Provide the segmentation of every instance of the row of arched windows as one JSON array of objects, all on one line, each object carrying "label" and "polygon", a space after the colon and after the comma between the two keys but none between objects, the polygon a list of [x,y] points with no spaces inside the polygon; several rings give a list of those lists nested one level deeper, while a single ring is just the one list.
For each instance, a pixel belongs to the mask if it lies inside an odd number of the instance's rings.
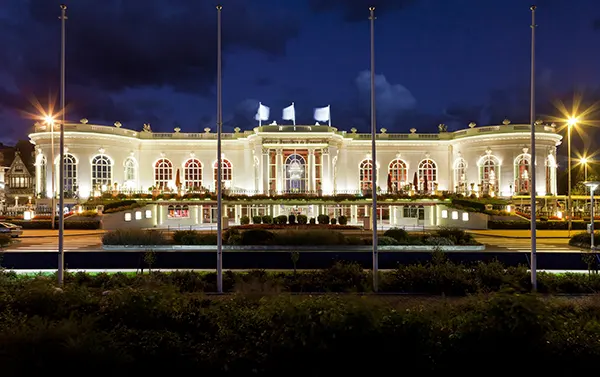
[{"label": "row of arched windows", "polygon": [[[408,185],[414,182],[409,182],[407,163],[403,160],[398,158],[391,161],[388,167],[388,184],[388,188],[394,191],[403,190]],[[433,190],[438,178],[437,169],[437,164],[432,160],[428,158],[419,162],[417,170],[417,186],[415,189],[427,191]],[[371,189],[373,167],[373,163],[372,159],[364,159],[359,166],[359,186],[362,191]]]},{"label": "row of arched windows", "polygon": [[[113,183],[113,170],[114,164],[112,159],[106,155],[101,154],[93,157],[91,161],[91,180],[92,188],[110,187]],[[183,164],[183,173],[180,179],[183,187],[190,189],[202,187],[202,174],[203,164],[198,159],[190,158]],[[174,183],[176,172],[173,171],[173,165],[171,161],[165,158],[161,158],[154,163],[154,179],[156,187],[165,188],[170,186]],[[64,157],[64,179],[63,184],[66,192],[76,192],[78,188],[78,160],[74,155],[67,153]],[[129,157],[124,160],[123,166],[124,172],[124,184],[133,188],[137,179],[137,162],[133,157]],[[226,159],[222,159],[222,178],[224,182],[232,181],[232,165],[230,161]],[[45,156],[41,155],[38,159],[39,173],[46,171],[46,167],[47,161]],[[217,174],[217,164],[216,161],[213,167],[214,171],[214,180],[216,180]],[[55,163],[58,165],[58,158]]]}]

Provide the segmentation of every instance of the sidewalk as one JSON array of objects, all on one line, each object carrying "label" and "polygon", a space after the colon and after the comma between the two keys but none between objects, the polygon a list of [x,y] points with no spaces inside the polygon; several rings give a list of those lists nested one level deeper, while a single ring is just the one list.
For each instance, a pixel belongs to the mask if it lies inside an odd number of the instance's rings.
[{"label": "sidewalk", "polygon": [[[54,237],[58,237],[58,230],[44,229],[23,229],[23,235],[20,236],[20,238],[31,238]],[[101,229],[97,230],[64,230],[64,237],[77,236],[98,235],[102,235],[105,231]]]},{"label": "sidewalk", "polygon": [[[468,230],[466,231],[476,236],[483,236],[490,237],[527,239],[531,238],[531,234],[530,230]],[[566,239],[570,238],[568,230],[536,230],[537,238],[547,238]],[[584,232],[583,230],[571,230],[571,236],[576,234]]]}]

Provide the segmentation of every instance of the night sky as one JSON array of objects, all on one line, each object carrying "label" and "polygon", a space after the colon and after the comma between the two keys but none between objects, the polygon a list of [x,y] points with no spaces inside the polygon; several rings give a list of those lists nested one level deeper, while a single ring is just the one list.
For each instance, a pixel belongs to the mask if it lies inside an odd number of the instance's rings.
[{"label": "night sky", "polygon": [[[481,125],[501,122],[506,116],[514,122],[529,122],[530,42],[530,2],[522,0],[485,1],[466,0],[223,0],[223,109],[226,132],[236,127],[249,130],[257,124],[253,117],[259,100],[271,108],[272,119],[282,124],[281,109],[295,101],[297,124],[314,124],[312,108],[331,105],[333,125],[346,131],[353,127],[366,132],[369,128],[369,5],[376,5],[376,56],[378,128],[385,127],[389,132],[436,131],[438,123],[446,123],[450,130],[466,127],[471,120]],[[216,33],[216,0],[79,0],[67,2],[67,118],[75,122],[84,117],[93,122],[109,125],[118,120],[127,128],[141,129],[143,123],[150,123],[154,131],[172,131],[177,125],[185,132],[196,132],[208,127],[215,129]],[[59,2],[52,0],[3,0],[0,10],[0,116],[3,132],[0,141],[9,142],[26,137],[33,123],[24,112],[35,113],[35,100],[45,108],[54,100],[58,108],[60,33]],[[600,99],[600,7],[597,0],[538,0],[537,5],[537,78],[539,118],[560,115],[551,101],[562,100],[569,109],[575,92],[581,96],[585,106]]]}]

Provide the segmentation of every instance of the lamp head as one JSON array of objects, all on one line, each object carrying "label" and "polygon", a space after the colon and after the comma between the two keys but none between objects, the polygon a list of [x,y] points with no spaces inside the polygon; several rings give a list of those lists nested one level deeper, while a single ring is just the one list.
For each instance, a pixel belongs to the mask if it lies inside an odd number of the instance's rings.
[{"label": "lamp head", "polygon": [[567,123],[569,126],[573,126],[577,124],[578,119],[575,117],[570,117],[567,122]]},{"label": "lamp head", "polygon": [[596,190],[600,185],[600,182],[598,181],[587,181],[583,184],[587,187],[589,187],[592,192]]}]

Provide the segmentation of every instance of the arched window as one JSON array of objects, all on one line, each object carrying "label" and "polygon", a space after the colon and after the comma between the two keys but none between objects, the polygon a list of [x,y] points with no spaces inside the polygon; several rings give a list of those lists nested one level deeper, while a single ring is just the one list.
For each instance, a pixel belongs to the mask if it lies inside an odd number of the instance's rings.
[{"label": "arched window", "polygon": [[497,194],[500,185],[499,181],[500,177],[500,162],[497,157],[490,154],[487,154],[480,159],[478,163],[479,169],[479,177],[481,188],[482,193],[491,195],[492,193]]},{"label": "arched window", "polygon": [[168,188],[170,183],[173,179],[173,175],[172,164],[170,160],[164,158],[160,158],[155,164],[154,172],[155,174],[155,186],[161,189]]},{"label": "arched window", "polygon": [[285,190],[289,193],[299,193],[307,191],[308,181],[305,157],[298,154],[290,154],[285,161]]},{"label": "arched window", "polygon": [[459,157],[461,158],[456,159],[454,163],[454,173],[455,191],[461,193],[465,193],[467,189],[467,180],[466,176],[467,170],[467,164],[465,158]]},{"label": "arched window", "polygon": [[373,171],[373,163],[372,159],[364,159],[359,165],[359,185],[360,189],[363,194],[367,191],[372,189]]},{"label": "arched window", "polygon": [[105,190],[107,185],[109,189],[112,184],[112,161],[108,156],[104,155],[98,155],[93,158],[91,162],[91,170],[92,188],[101,188],[104,186]]},{"label": "arched window", "polygon": [[556,195],[556,171],[557,167],[555,158],[551,153],[546,160],[546,172],[545,176],[546,184],[546,194]]},{"label": "arched window", "polygon": [[433,191],[434,185],[437,181],[437,164],[433,160],[429,159],[424,159],[419,163],[418,168],[418,176],[420,188],[422,191],[427,192]]},{"label": "arched window", "polygon": [[186,189],[191,190],[199,190],[202,185],[202,164],[199,160],[195,159],[190,159],[185,162],[184,167],[184,175],[185,185]]},{"label": "arched window", "polygon": [[530,154],[524,153],[516,157],[514,164],[515,191],[517,194],[522,193],[530,193],[530,184],[531,180],[530,173]]},{"label": "arched window", "polygon": [[389,165],[389,172],[391,180],[391,188],[393,192],[397,192],[403,190],[408,183],[408,171],[406,162],[398,158],[391,161]]},{"label": "arched window", "polygon": [[129,157],[125,159],[124,164],[124,182],[128,185],[134,184],[136,180],[137,174],[137,164],[136,160],[132,157]]},{"label": "arched window", "polygon": [[[231,182],[232,178],[232,165],[230,161],[228,159],[222,158],[221,161],[221,166],[222,180],[225,184],[229,184]],[[213,178],[216,185],[217,175],[217,168],[218,166],[216,161],[213,166],[214,170]]]},{"label": "arched window", "polygon": [[46,197],[47,165],[47,160],[45,156],[40,153],[37,158],[36,165],[36,187],[37,193],[42,197]]},{"label": "arched window", "polygon": [[[77,173],[77,168],[78,162],[76,158],[71,154],[66,153],[63,159],[64,172],[63,189],[65,193],[70,196],[77,192],[78,188]],[[59,174],[55,174],[58,182],[60,181]],[[60,191],[60,183],[57,188],[57,193],[61,192]],[[58,166],[57,169],[58,172]]]}]

